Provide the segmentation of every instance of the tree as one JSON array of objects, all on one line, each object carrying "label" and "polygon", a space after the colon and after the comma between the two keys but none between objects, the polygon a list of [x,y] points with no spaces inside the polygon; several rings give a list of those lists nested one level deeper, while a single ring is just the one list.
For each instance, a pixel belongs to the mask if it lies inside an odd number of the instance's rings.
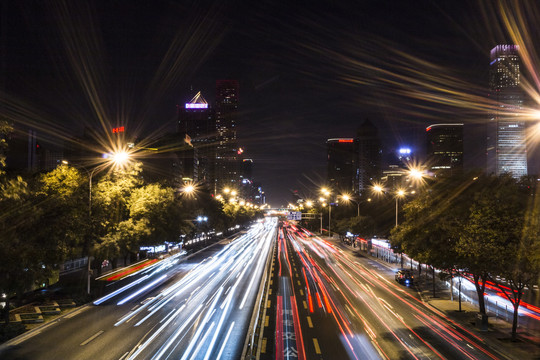
[{"label": "tree", "polygon": [[34,201],[28,182],[19,176],[14,178],[8,177],[4,171],[5,161],[5,153],[7,146],[5,139],[11,128],[5,121],[0,121],[0,260],[0,293],[6,294],[6,304],[4,313],[5,321],[9,322],[10,299],[12,295],[21,295],[37,282],[41,283],[50,275],[53,264],[48,256],[50,252],[46,251],[49,247],[48,239],[42,239],[37,236],[35,229],[42,212],[38,202]]},{"label": "tree", "polygon": [[[458,243],[461,236],[463,225],[467,220],[469,216],[472,197],[477,187],[477,174],[466,174],[461,176],[440,179],[432,183],[430,187],[421,192],[416,198],[404,205],[404,220],[392,233],[391,238],[392,246],[399,247],[404,252],[421,263],[429,264],[433,267],[453,273],[457,269],[462,269],[463,259],[462,255],[458,250]],[[435,280],[433,275],[433,292],[435,297]]]},{"label": "tree", "polygon": [[[518,322],[518,312],[521,300],[525,287],[531,286],[538,278],[540,271],[538,260],[538,254],[533,251],[539,247],[538,240],[540,233],[538,216],[539,216],[540,201],[537,197],[535,187],[530,185],[535,183],[526,179],[519,183],[508,175],[504,175],[498,178],[494,177],[488,179],[491,185],[478,192],[469,223],[466,229],[466,234],[460,243],[463,247],[462,251],[467,252],[467,259],[471,267],[480,268],[486,274],[483,287],[488,279],[492,281],[513,305],[514,309],[512,332],[512,338],[515,340]],[[506,279],[506,287],[496,277],[501,276]]]},{"label": "tree", "polygon": [[129,218],[129,210],[128,203],[134,190],[142,186],[143,182],[140,176],[141,170],[141,163],[134,163],[124,168],[117,168],[113,169],[100,179],[93,189],[92,212],[92,225],[95,235],[90,241],[93,245],[93,252],[97,259],[101,260],[109,258],[113,260],[114,265],[117,257],[124,251],[131,248],[130,242],[133,241],[134,228],[140,229],[142,224],[126,223]]},{"label": "tree", "polygon": [[484,294],[487,281],[497,275],[507,263],[508,255],[505,248],[518,239],[523,225],[523,210],[516,192],[516,182],[509,176],[503,176],[499,178],[492,176],[478,178],[478,182],[481,186],[474,196],[470,216],[463,229],[463,233],[458,244],[458,250],[464,259],[463,266],[472,274],[479,299],[479,312],[486,315]]},{"label": "tree", "polygon": [[86,180],[78,170],[67,165],[61,165],[53,170],[40,176],[35,190],[37,199],[42,209],[42,215],[36,230],[42,238],[47,238],[49,242],[54,243],[54,250],[58,257],[58,261],[64,261],[67,256],[80,256],[85,235],[90,230],[88,224],[87,196],[85,186]]}]

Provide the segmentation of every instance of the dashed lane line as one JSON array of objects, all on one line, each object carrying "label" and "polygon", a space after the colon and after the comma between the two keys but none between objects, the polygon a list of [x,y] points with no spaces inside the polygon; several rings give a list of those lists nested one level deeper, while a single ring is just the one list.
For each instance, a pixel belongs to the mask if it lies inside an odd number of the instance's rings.
[{"label": "dashed lane line", "polygon": [[320,355],[322,354],[320,348],[318,341],[316,338],[313,338],[313,341],[315,349],[316,354]]}]

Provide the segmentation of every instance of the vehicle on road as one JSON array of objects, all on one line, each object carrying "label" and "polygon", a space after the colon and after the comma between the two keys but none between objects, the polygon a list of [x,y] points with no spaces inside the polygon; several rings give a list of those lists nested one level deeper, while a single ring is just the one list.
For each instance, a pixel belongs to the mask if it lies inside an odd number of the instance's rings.
[{"label": "vehicle on road", "polygon": [[399,269],[395,276],[395,279],[398,283],[407,285],[409,286],[413,284],[413,281],[414,277],[411,271],[406,269]]}]

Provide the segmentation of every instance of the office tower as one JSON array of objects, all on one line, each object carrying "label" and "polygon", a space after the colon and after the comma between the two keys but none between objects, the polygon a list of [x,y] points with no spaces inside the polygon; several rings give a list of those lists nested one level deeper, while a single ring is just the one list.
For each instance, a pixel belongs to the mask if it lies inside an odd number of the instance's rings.
[{"label": "office tower", "polygon": [[178,132],[180,133],[189,135],[193,142],[201,139],[211,137],[216,135],[216,124],[214,110],[209,106],[207,102],[199,91],[189,102],[185,103],[183,107],[179,107],[178,116]]},{"label": "office tower", "polygon": [[327,152],[328,156],[327,165],[327,181],[329,186],[335,191],[342,193],[356,193],[358,187],[357,176],[357,168],[358,156],[357,143],[351,138],[334,138],[327,140]]},{"label": "office tower", "polygon": [[382,151],[381,146],[381,142],[378,135],[378,130],[370,120],[366,120],[357,130],[357,136],[356,140],[358,144],[358,191],[362,194],[366,192],[374,182],[380,179],[381,175],[381,157]]},{"label": "office tower", "polygon": [[216,127],[218,135],[216,151],[214,192],[219,192],[223,187],[234,186],[238,184],[240,172],[240,157],[242,150],[238,145],[236,139],[236,123],[238,118],[239,84],[237,80],[218,80],[216,83]]},{"label": "office tower", "polygon": [[207,186],[213,190],[215,179],[215,164],[218,134],[216,130],[216,119],[214,109],[212,109],[199,91],[193,98],[183,106],[178,108],[178,134],[183,138],[187,137],[193,146],[191,150],[187,150],[180,154],[179,158],[183,159],[184,169],[184,181],[196,181],[202,186]]},{"label": "office tower", "polygon": [[436,176],[441,175],[443,176],[452,175],[463,170],[463,124],[432,124],[426,128],[427,148],[427,163],[429,168]]},{"label": "office tower", "polygon": [[526,134],[525,123],[520,117],[519,112],[523,108],[524,94],[520,86],[520,66],[519,45],[497,45],[491,51],[490,74],[490,97],[493,102],[493,111],[488,121],[487,138],[487,173],[498,175],[505,173],[510,173],[517,178],[527,174]]}]

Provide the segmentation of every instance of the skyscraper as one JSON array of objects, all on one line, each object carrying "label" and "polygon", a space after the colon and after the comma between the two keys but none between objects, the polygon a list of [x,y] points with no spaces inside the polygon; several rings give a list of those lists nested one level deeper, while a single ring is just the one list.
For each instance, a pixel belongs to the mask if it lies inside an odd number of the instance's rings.
[{"label": "skyscraper", "polygon": [[187,135],[191,140],[193,147],[191,152],[184,151],[181,157],[184,159],[185,177],[207,186],[213,190],[215,179],[215,166],[217,142],[218,135],[216,129],[216,119],[214,109],[211,108],[199,91],[191,100],[178,109],[178,132],[183,139]]},{"label": "skyscraper", "polygon": [[427,147],[426,145],[428,165],[431,171],[436,175],[450,175],[463,170],[463,123],[455,124],[432,124],[426,128]]},{"label": "skyscraper", "polygon": [[327,140],[327,152],[328,156],[327,167],[327,180],[329,185],[332,189],[341,193],[356,193],[357,189],[357,166],[358,158],[357,143],[351,138],[335,138]]},{"label": "skyscraper", "polygon": [[494,102],[493,111],[488,121],[487,138],[487,173],[498,175],[505,173],[510,173],[517,178],[527,174],[526,134],[525,123],[519,116],[519,112],[523,108],[524,94],[520,86],[520,66],[519,45],[497,45],[491,51],[490,74],[490,98]]},{"label": "skyscraper", "polygon": [[365,120],[363,124],[358,128],[357,132],[358,154],[358,191],[363,194],[371,186],[373,182],[379,180],[381,176],[381,157],[382,151],[381,146],[381,142],[378,135],[378,128],[369,120]]},{"label": "skyscraper", "polygon": [[225,187],[238,184],[240,172],[240,155],[242,151],[237,144],[236,135],[236,124],[238,116],[239,84],[237,80],[218,80],[216,83],[216,127],[218,135],[218,142],[216,150],[216,155],[215,168],[216,174],[214,188],[214,193]]}]

